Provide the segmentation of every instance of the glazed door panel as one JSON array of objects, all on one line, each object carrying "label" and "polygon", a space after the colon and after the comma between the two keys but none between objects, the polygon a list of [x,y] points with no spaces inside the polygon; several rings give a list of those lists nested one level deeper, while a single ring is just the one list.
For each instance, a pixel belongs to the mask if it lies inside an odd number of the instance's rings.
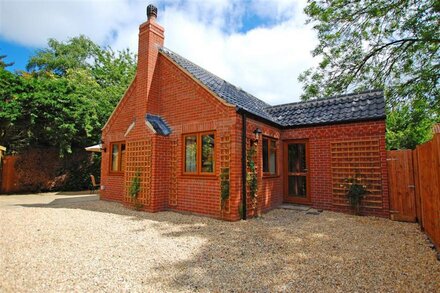
[{"label": "glazed door panel", "polygon": [[284,144],[284,171],[285,176],[284,185],[284,202],[306,204],[310,203],[309,165],[308,146],[307,141],[302,140],[300,141],[289,141]]}]

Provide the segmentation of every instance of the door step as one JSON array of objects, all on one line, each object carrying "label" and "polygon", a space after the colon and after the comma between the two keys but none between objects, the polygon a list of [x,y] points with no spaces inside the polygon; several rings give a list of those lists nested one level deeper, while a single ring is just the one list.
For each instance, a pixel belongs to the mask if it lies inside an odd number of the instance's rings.
[{"label": "door step", "polygon": [[301,211],[308,211],[312,209],[310,206],[294,204],[288,204],[284,203],[277,207],[279,208],[284,209],[285,209]]}]

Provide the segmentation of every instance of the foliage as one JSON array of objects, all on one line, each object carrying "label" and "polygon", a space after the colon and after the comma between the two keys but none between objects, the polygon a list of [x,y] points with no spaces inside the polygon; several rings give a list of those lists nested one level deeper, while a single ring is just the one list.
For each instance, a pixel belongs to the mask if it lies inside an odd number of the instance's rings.
[{"label": "foliage", "polygon": [[221,192],[221,204],[223,210],[224,208],[224,206],[227,199],[229,199],[230,193],[229,171],[229,168],[222,168],[221,175],[220,173],[221,184],[220,188]]},{"label": "foliage", "polygon": [[347,197],[351,206],[355,208],[356,212],[356,214],[359,214],[359,211],[362,199],[366,196],[369,192],[366,185],[362,183],[362,175],[358,173],[353,177],[349,177],[344,179],[344,184],[346,189],[347,195]]},{"label": "foliage", "polygon": [[256,200],[258,187],[258,180],[255,161],[254,161],[256,154],[256,145],[252,144],[254,145],[251,145],[247,152],[247,165],[248,171],[247,178],[247,182],[249,189],[249,193],[252,200]]},{"label": "foliage", "polygon": [[27,122],[23,115],[26,105],[23,101],[22,95],[26,92],[26,87],[23,78],[4,69],[5,68],[0,67],[0,109],[2,109],[0,112],[0,145],[3,145],[7,147],[9,152],[22,147],[26,145],[26,141],[24,141],[24,137],[26,137],[29,127]]},{"label": "foliage", "polygon": [[241,200],[238,207],[238,213],[240,217],[240,219],[243,219],[243,214],[244,212],[243,207],[243,203]]},{"label": "foliage", "polygon": [[58,170],[58,174],[67,174],[66,178],[61,187],[60,190],[68,191],[85,190],[92,190],[92,183],[89,174],[93,174],[95,176],[96,182],[100,182],[101,156],[102,155],[93,153],[86,156],[80,156],[81,160],[73,159],[79,156],[71,156],[77,153],[81,153],[85,151],[81,149],[79,150],[73,150],[72,155],[68,155],[68,160],[64,160],[64,165],[62,169]]},{"label": "foliage", "polygon": [[433,109],[429,107],[428,103],[424,100],[415,100],[393,106],[387,115],[387,131],[386,133],[387,145],[389,149],[407,149],[405,148],[413,149],[422,142],[429,141],[432,137],[432,125],[433,121],[430,117],[434,116]]},{"label": "foliage", "polygon": [[96,54],[101,50],[95,43],[85,36],[81,35],[71,39],[66,42],[61,42],[52,38],[48,40],[48,47],[42,50],[38,50],[36,55],[30,58],[27,65],[27,70],[40,73],[51,72],[58,75],[66,75],[68,70],[77,69],[87,69],[90,65],[88,60],[93,60],[96,58]]},{"label": "foliage", "polygon": [[136,171],[135,175],[132,180],[129,190],[129,194],[132,198],[136,199],[140,191],[140,170]]},{"label": "foliage", "polygon": [[[319,43],[313,52],[313,56],[319,56],[321,61],[316,68],[307,70],[298,79],[304,83],[304,93],[301,99],[320,98],[351,91],[380,88],[384,88],[390,113],[401,103],[405,104],[406,109],[398,109],[393,115],[407,114],[406,118],[412,119],[407,126],[394,120],[387,122],[397,133],[414,131],[404,127],[417,124],[418,115],[409,112],[421,110],[413,103],[421,103],[417,106],[423,106],[427,117],[425,123],[432,123],[439,118],[440,111],[439,90],[440,65],[439,61],[440,33],[438,22],[440,15],[440,6],[438,1],[432,0],[409,1],[405,0],[352,1],[346,0],[325,1],[321,0],[310,0],[305,10],[309,21],[318,33]],[[402,140],[393,134],[388,141],[388,148],[412,146],[414,138],[419,144],[430,137],[424,134],[410,139],[407,134],[402,136]],[[425,111],[430,107],[433,111]],[[391,119],[402,119],[394,117]]]},{"label": "foliage", "polygon": [[6,63],[4,59],[8,56],[4,55],[0,55],[0,68],[3,68],[11,66],[16,63],[12,62]]},{"label": "foliage", "polygon": [[6,146],[9,151],[19,151],[25,147],[32,144],[58,147],[61,154],[65,155],[72,152],[72,148],[95,144],[100,138],[102,127],[134,77],[135,69],[135,55],[126,50],[115,52],[108,48],[101,48],[86,37],[80,36],[63,43],[53,39],[49,40],[48,48],[40,51],[30,59],[27,68],[32,72],[10,73],[0,67],[0,107],[5,110],[0,113],[0,144]]},{"label": "foliage", "polygon": [[140,176],[141,174],[139,170],[137,170],[134,177],[133,177],[129,190],[129,194],[132,198],[134,201],[133,205],[136,210],[141,210],[143,206],[138,200],[138,195],[141,189],[140,182]]}]

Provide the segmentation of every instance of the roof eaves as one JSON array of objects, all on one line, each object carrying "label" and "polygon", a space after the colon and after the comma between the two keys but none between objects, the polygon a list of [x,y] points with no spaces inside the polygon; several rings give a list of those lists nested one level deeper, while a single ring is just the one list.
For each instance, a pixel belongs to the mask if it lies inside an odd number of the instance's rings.
[{"label": "roof eaves", "polygon": [[324,126],[329,125],[344,124],[360,122],[377,121],[384,120],[386,119],[386,115],[380,115],[382,116],[373,117],[369,117],[352,119],[342,120],[330,121],[322,122],[318,122],[303,124],[297,124],[293,125],[285,124],[282,127],[282,129],[288,129],[303,128],[307,127]]},{"label": "roof eaves", "polygon": [[236,106],[236,109],[237,113],[241,114],[245,113],[250,115],[253,119],[264,122],[270,125],[281,128],[284,127],[283,124],[280,123],[275,121],[276,120],[270,120],[249,110],[239,106]]}]

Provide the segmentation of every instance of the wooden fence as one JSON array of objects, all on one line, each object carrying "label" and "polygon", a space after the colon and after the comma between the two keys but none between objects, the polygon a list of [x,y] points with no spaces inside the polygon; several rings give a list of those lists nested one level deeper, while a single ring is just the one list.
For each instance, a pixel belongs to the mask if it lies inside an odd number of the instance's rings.
[{"label": "wooden fence", "polygon": [[17,188],[15,180],[15,170],[14,166],[15,166],[16,157],[14,156],[4,156],[2,162],[1,177],[2,177],[0,189],[0,193],[11,193],[17,191]]},{"label": "wooden fence", "polygon": [[436,134],[432,140],[419,146],[414,151],[410,150],[388,151],[388,165],[391,215],[391,219],[402,221],[418,222],[439,250],[440,248],[440,134]]},{"label": "wooden fence", "polygon": [[414,164],[413,159],[413,150],[400,150],[396,151],[388,151],[387,156],[389,179],[390,208],[391,220],[401,221],[416,222],[417,218],[416,208],[415,187],[415,181],[413,169]]}]

